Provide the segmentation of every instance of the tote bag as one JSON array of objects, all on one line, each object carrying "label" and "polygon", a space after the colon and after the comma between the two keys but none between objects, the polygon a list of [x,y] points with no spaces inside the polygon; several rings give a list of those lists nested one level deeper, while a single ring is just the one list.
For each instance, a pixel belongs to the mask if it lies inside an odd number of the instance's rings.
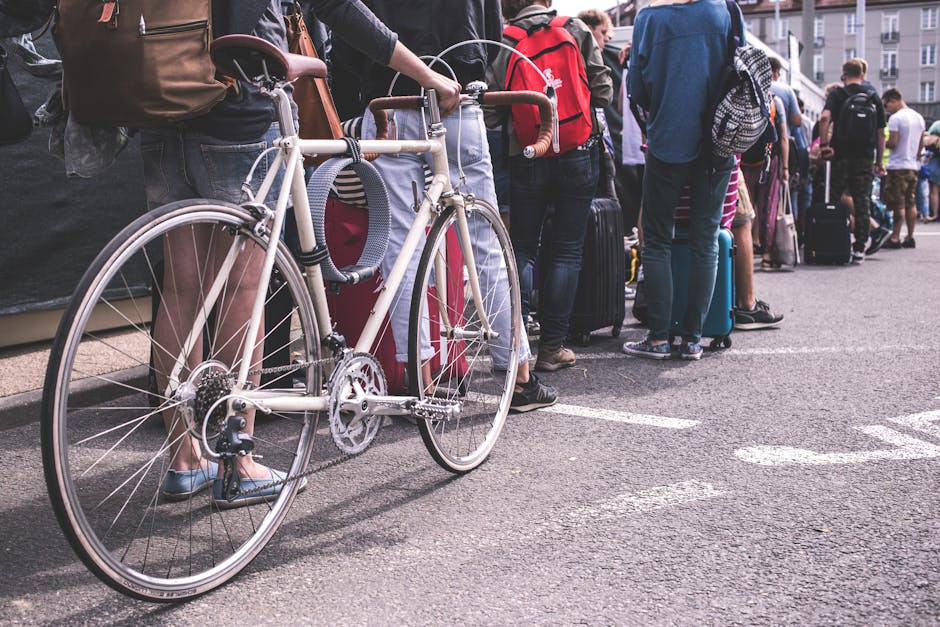
[{"label": "tote bag", "polygon": [[781,188],[782,199],[778,204],[773,244],[771,250],[771,259],[772,263],[788,266],[792,269],[799,264],[799,254],[798,241],[794,218],[792,210],[791,197],[788,183],[784,182]]}]

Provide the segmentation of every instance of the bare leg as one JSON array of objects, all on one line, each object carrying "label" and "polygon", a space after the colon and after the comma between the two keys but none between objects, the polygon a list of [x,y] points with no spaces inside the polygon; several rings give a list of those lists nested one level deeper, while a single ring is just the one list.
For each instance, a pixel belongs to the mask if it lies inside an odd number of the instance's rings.
[{"label": "bare leg", "polygon": [[[901,205],[889,207],[893,214],[894,219],[892,233],[890,240],[894,242],[900,241],[900,237],[902,225],[905,221],[905,216],[904,207]],[[908,225],[908,232],[912,231],[910,225]],[[915,213],[915,220],[916,218],[916,211]]]},{"label": "bare leg", "polygon": [[750,221],[732,228],[735,245],[735,280],[737,307],[749,311],[754,309],[756,302],[753,277],[754,271],[752,226]]},{"label": "bare leg", "polygon": [[[162,302],[154,324],[154,339],[159,348],[153,352],[158,389],[162,392],[166,390],[176,359],[195,321],[206,309],[204,298],[228,250],[231,240],[213,242],[213,234],[210,228],[198,228],[191,231],[170,233],[164,240],[164,267]],[[186,359],[186,365],[178,377],[184,381],[191,369],[206,359],[217,359],[237,370],[256,290],[263,252],[251,243],[242,251],[230,273],[230,281],[215,308],[217,321],[210,334],[209,355],[203,355],[204,339],[201,332]],[[182,415],[174,410],[165,410],[162,416],[172,444],[171,467],[176,470],[191,470],[205,465],[198,440],[189,434]],[[257,465],[249,455],[239,459],[240,475],[248,477],[269,477],[267,470]],[[260,366],[263,351],[262,327],[252,353],[252,370]],[[245,416],[247,423],[246,432],[253,433],[255,411],[248,411]],[[257,384],[257,375],[251,381]]]},{"label": "bare leg", "polygon": [[907,239],[913,239],[917,218],[917,212],[916,205],[912,205],[905,208],[905,220],[907,228]]}]

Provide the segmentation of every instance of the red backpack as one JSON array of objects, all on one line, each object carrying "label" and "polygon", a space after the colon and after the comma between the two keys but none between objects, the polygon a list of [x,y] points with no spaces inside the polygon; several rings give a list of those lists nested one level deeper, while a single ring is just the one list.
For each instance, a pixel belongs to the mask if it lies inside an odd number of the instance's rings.
[{"label": "red backpack", "polygon": [[[514,91],[521,90],[546,91],[545,77],[552,83],[557,97],[559,126],[559,155],[583,145],[589,139],[592,129],[590,90],[582,55],[575,39],[564,27],[571,18],[558,15],[548,23],[537,25],[529,30],[513,25],[507,26],[503,32],[504,37],[512,42],[517,50],[531,59],[546,76],[541,75],[528,63],[517,55],[511,55],[507,68],[505,89]],[[538,133],[540,120],[537,106],[528,104],[517,104],[512,106],[512,121],[519,143],[524,146],[534,143]]]}]

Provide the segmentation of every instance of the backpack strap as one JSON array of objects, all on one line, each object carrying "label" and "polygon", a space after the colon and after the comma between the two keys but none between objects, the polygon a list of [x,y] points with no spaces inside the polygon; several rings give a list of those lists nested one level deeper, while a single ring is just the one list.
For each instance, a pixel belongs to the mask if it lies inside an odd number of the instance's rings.
[{"label": "backpack strap", "polygon": [[[564,28],[570,21],[572,17],[558,15],[552,19],[549,23],[550,27]],[[732,1],[734,0],[727,0]]]},{"label": "backpack strap", "polygon": [[503,33],[504,37],[512,42],[515,46],[529,35],[526,30],[518,26],[510,24],[504,28]]},{"label": "backpack strap", "polygon": [[745,39],[743,25],[740,8],[734,0],[725,0],[727,9],[731,19],[731,28],[728,41],[729,51],[729,59],[735,49],[745,44]]}]

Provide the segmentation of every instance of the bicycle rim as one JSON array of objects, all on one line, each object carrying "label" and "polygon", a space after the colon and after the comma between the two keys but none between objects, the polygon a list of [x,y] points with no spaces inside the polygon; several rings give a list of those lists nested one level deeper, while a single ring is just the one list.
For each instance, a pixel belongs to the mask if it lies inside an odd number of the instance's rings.
[{"label": "bicycle rim", "polygon": [[[283,521],[300,483],[288,482],[268,500],[235,509],[223,509],[213,497],[212,482],[198,493],[169,500],[162,490],[173,444],[164,421],[185,420],[187,408],[193,411],[190,423],[200,425],[202,420],[194,415],[226,393],[228,369],[237,372],[235,344],[246,341],[245,331],[222,336],[238,294],[251,272],[231,270],[214,308],[201,299],[208,318],[180,379],[191,377],[197,400],[184,401],[179,394],[169,396],[154,382],[168,379],[162,356],[181,353],[185,323],[172,320],[173,341],[157,341],[150,319],[165,302],[164,282],[170,280],[160,261],[162,254],[193,255],[199,289],[205,292],[215,270],[206,249],[225,250],[238,237],[247,238],[238,255],[252,268],[268,244],[250,232],[251,218],[237,206],[211,201],[183,201],[150,211],[125,229],[101,252],[82,279],[61,322],[51,354],[44,388],[41,441],[47,487],[60,524],[78,556],[103,582],[128,595],[152,601],[182,600],[204,593],[232,578],[257,555]],[[264,327],[256,342],[264,347],[260,365],[270,371],[258,384],[263,388],[317,393],[320,387],[319,346],[315,321],[301,275],[284,246],[280,244],[266,302]],[[261,417],[260,412],[254,426],[255,453],[268,467],[293,474],[304,471],[311,453],[317,415],[312,413],[277,413]],[[290,369],[293,361],[315,365]]]},{"label": "bicycle rim", "polygon": [[[521,310],[518,277],[513,253],[506,230],[498,214],[490,205],[478,200],[467,209],[473,251],[464,250],[460,243],[455,209],[450,208],[437,219],[430,232],[420,261],[412,302],[409,336],[409,377],[413,394],[432,404],[459,408],[459,412],[444,418],[418,420],[418,426],[423,440],[432,457],[445,469],[458,473],[470,471],[485,460],[494,446],[506,419],[513,391],[521,338]],[[491,326],[501,334],[488,342],[483,331],[482,318],[472,297],[466,264],[471,255],[479,272],[483,311]]]}]

